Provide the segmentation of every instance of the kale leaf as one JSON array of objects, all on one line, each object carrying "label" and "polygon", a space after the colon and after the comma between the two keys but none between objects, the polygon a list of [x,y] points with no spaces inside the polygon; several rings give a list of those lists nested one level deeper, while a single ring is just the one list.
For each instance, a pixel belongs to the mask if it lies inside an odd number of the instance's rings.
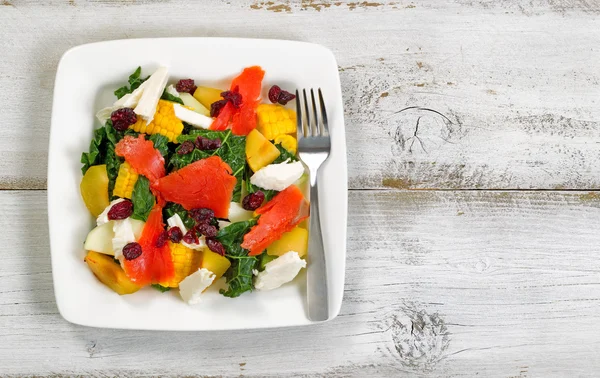
[{"label": "kale leaf", "polygon": [[107,174],[109,179],[108,194],[112,200],[112,194],[120,165],[124,159],[116,156],[114,149],[117,142],[125,135],[130,134],[128,130],[124,132],[119,132],[114,129],[110,120],[107,120],[105,126],[95,130],[93,139],[90,144],[90,149],[88,153],[84,152],[81,157],[81,163],[83,163],[82,172],[84,175],[91,165],[106,164]]},{"label": "kale leaf", "polygon": [[275,145],[280,152],[280,155],[270,164],[277,164],[282,163],[289,159],[291,163],[292,162],[298,161],[298,158],[293,154],[287,150],[280,144],[275,144]]},{"label": "kale leaf", "polygon": [[115,146],[122,137],[123,137],[124,133],[118,131],[113,128],[111,120],[108,119],[104,127],[107,140],[105,149],[105,162],[109,181],[108,190],[109,198],[113,199],[113,191],[120,166],[124,159],[117,156],[115,152]]},{"label": "kale leaf", "polygon": [[153,142],[154,148],[156,148],[166,160],[167,160],[169,152],[169,148],[168,145],[169,141],[167,137],[161,134],[152,134],[148,139]]},{"label": "kale leaf", "polygon": [[153,206],[155,202],[155,198],[150,189],[150,183],[148,179],[140,174],[134,186],[131,199],[133,203],[133,213],[131,217],[142,221],[146,221]]},{"label": "kale leaf", "polygon": [[90,143],[89,152],[83,152],[80,160],[83,165],[81,169],[84,175],[91,166],[103,163],[105,159],[106,143],[106,136],[105,127],[100,128],[95,130],[93,139]]},{"label": "kale leaf", "polygon": [[177,103],[184,105],[183,100],[179,97],[173,95],[169,93],[165,90],[162,95],[161,98],[161,99]]},{"label": "kale leaf", "polygon": [[[172,155],[169,161],[169,171],[173,170],[177,170],[182,168],[187,165],[199,160],[210,157],[212,154],[206,151],[202,151],[198,149],[194,149],[191,153],[183,155],[176,153]],[[176,152],[178,151],[180,147],[177,147]]]},{"label": "kale leaf", "polygon": [[279,256],[274,256],[267,254],[267,252],[266,251],[259,255],[260,260],[259,267],[258,271],[264,271],[266,264],[267,264],[277,258]]},{"label": "kale leaf", "polygon": [[257,223],[257,219],[253,219],[246,221],[233,223],[226,227],[219,230],[216,238],[222,243],[226,251],[226,257],[231,261],[231,265],[225,274],[228,289],[219,292],[226,297],[237,297],[245,292],[253,290],[253,270],[258,264],[258,258],[255,256],[248,256],[249,251],[241,247],[244,235]]},{"label": "kale leaf", "polygon": [[163,209],[163,217],[165,220],[171,217],[176,214],[178,214],[182,220],[182,221],[187,229],[191,229],[195,224],[194,218],[191,218],[187,210],[184,209],[180,204],[169,202]]},{"label": "kale leaf", "polygon": [[127,94],[131,93],[140,86],[143,82],[147,80],[149,76],[144,79],[140,79],[141,71],[141,67],[138,67],[128,78],[129,87],[126,85],[119,88],[114,92],[115,96],[119,99]]},{"label": "kale leaf", "polygon": [[159,284],[152,284],[151,286],[155,289],[161,292],[162,293],[170,291],[172,289],[169,287],[165,287]]}]

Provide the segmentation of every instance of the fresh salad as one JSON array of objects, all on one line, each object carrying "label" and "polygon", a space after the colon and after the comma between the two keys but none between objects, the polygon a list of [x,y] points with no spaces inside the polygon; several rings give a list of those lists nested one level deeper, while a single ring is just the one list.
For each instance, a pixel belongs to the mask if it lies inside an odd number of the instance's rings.
[{"label": "fresh salad", "polygon": [[307,178],[304,167],[297,157],[296,112],[285,106],[296,97],[275,85],[268,90],[268,101],[261,101],[262,83],[265,73],[259,66],[244,68],[227,90],[200,86],[192,79],[181,79],[170,85],[168,67],[161,67],[145,78],[139,66],[129,77],[128,84],[115,90],[116,102],[95,114],[103,127],[96,129],[88,151],[81,156],[83,178],[80,185],[81,194],[87,208],[96,219],[96,226],[87,235],[84,246],[87,253],[85,261],[98,280],[120,295],[131,294],[146,286],[151,286],[162,292],[177,288],[182,299],[190,304],[199,303],[202,292],[218,281],[222,281],[220,294],[232,298],[253,290],[271,290],[293,280],[306,264],[308,237],[306,222],[309,212],[309,205],[304,195]]}]

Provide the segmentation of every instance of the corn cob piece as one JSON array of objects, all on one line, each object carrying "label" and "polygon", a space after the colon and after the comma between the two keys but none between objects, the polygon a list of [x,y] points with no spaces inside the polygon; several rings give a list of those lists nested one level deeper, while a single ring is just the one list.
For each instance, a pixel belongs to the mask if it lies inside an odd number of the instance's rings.
[{"label": "corn cob piece", "polygon": [[159,284],[165,287],[178,287],[180,282],[189,275],[197,271],[201,265],[201,259],[202,253],[199,251],[195,251],[179,243],[173,243],[169,241],[168,244],[169,245],[174,266],[175,275],[170,281],[161,283]]},{"label": "corn cob piece", "polygon": [[153,120],[148,125],[142,117],[139,117],[136,123],[130,126],[130,128],[137,132],[144,133],[149,135],[156,134],[160,134],[166,136],[169,140],[171,142],[177,143],[177,138],[182,132],[184,127],[182,121],[176,117],[172,101],[159,100]]},{"label": "corn cob piece", "polygon": [[284,134],[292,134],[296,132],[296,114],[294,110],[286,108],[277,104],[260,104],[257,108],[257,115],[258,119],[257,126],[258,131],[262,134],[269,140],[273,140],[278,136]]},{"label": "corn cob piece", "polygon": [[274,144],[281,144],[282,147],[292,154],[295,155],[297,150],[297,140],[293,136],[285,134],[281,134],[283,135],[278,135],[274,140]]},{"label": "corn cob piece", "polygon": [[116,177],[115,186],[113,191],[113,195],[123,198],[127,198],[131,199],[133,190],[138,178],[138,174],[127,162],[123,162],[120,166],[117,178]]}]

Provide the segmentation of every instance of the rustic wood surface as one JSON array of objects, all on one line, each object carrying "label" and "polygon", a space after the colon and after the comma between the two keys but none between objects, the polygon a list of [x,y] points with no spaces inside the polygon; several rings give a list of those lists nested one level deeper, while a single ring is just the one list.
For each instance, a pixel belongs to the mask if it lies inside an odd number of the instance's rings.
[{"label": "rustic wood surface", "polygon": [[[599,155],[600,131],[600,0],[298,1],[157,1],[149,0],[0,1],[0,103],[0,224],[4,235],[0,257],[0,376],[232,376],[435,377],[518,377],[597,376],[600,369],[600,264],[600,194]],[[172,36],[220,36],[294,39],[324,44],[333,50],[338,60],[345,103],[349,168],[348,253],[345,298],[339,318],[315,327],[235,332],[179,333],[100,330],[72,325],[60,318],[53,297],[46,214],[46,159],[54,77],[60,55],[74,45],[110,39]]]}]

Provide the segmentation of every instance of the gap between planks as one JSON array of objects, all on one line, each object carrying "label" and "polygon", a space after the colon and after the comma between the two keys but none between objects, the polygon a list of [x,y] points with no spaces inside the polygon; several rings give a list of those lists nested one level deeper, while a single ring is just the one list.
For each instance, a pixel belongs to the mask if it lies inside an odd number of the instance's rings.
[{"label": "gap between planks", "polygon": [[[363,191],[368,192],[372,191],[385,192],[512,192],[516,193],[541,192],[600,192],[600,189],[548,189],[544,188],[538,189],[499,189],[495,188],[487,189],[471,189],[473,188],[455,189],[438,188],[420,189],[417,188],[409,189],[379,188],[349,188],[348,192],[359,192]],[[7,191],[31,191],[29,192],[38,191],[48,191],[44,188],[22,188],[0,187],[0,192]]]}]

